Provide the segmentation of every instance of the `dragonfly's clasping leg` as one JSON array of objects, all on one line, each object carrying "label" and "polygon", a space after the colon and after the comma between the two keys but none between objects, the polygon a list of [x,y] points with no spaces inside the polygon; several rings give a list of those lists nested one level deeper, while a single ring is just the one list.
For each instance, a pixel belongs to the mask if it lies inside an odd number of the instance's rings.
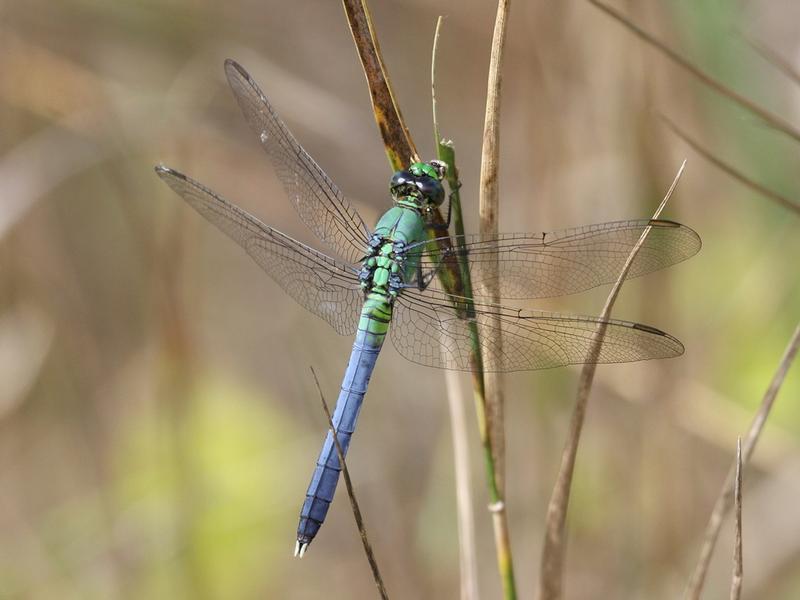
[{"label": "dragonfly's clasping leg", "polygon": [[445,263],[445,258],[453,254],[453,250],[449,247],[442,255],[436,267],[426,274],[423,274],[421,262],[417,264],[417,286],[420,291],[424,291],[439,273]]},{"label": "dragonfly's clasping leg", "polygon": [[[453,197],[458,191],[462,186],[461,180],[458,180],[455,187],[450,192],[448,196],[448,207],[447,216],[445,224],[434,224],[430,226],[436,230],[449,230],[451,224],[452,212],[453,201]],[[428,206],[428,212],[432,213],[433,207]]]}]

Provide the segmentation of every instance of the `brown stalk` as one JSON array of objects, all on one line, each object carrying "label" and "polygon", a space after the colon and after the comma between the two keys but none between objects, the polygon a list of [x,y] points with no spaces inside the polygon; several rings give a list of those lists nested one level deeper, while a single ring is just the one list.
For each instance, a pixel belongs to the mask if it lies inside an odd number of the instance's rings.
[{"label": "brown stalk", "polygon": [[[499,146],[502,69],[510,0],[499,0],[498,4],[491,48],[481,162],[479,199],[480,232],[482,236],[490,236],[498,234],[499,200]],[[503,583],[505,598],[510,599],[516,598],[516,589],[506,507],[504,499],[504,445],[503,393],[500,376],[492,366],[492,356],[485,356],[484,361],[486,367],[484,377],[487,418],[486,426],[493,465],[494,488],[491,508],[497,553],[498,565]],[[486,286],[486,292],[494,304],[500,304],[499,283],[493,282]],[[497,338],[491,344],[499,349],[501,344],[499,319],[494,322]]]},{"label": "brown stalk", "polygon": [[388,600],[388,595],[383,582],[373,550],[368,538],[363,519],[354,491],[342,448],[338,439],[338,435],[333,423],[332,418],[318,379],[314,369],[310,367],[316,386],[319,392],[322,405],[325,412],[335,445],[345,484],[353,513],[360,535],[365,553],[369,562],[374,580],[380,596],[384,600]]},{"label": "brown stalk", "polygon": [[[705,533],[701,553],[694,571],[689,581],[684,597],[688,600],[699,600],[703,589],[708,568],[724,517],[727,515],[734,503],[733,485],[736,475],[736,463],[730,468],[714,506]],[[775,400],[790,367],[800,347],[800,324],[798,324],[786,348],[768,388],[765,393],[760,406],[751,424],[744,442],[742,457],[742,465],[746,467],[757,443]]]},{"label": "brown stalk", "polygon": [[742,461],[741,436],[737,440],[736,474],[734,492],[735,514],[735,543],[733,563],[733,570],[730,595],[730,600],[739,600],[741,593],[743,577],[742,544]]},{"label": "brown stalk", "polygon": [[[557,600],[563,596],[563,568],[566,551],[565,525],[578,446],[587,408],[588,400],[597,366],[596,362],[601,348],[606,326],[601,323],[595,332],[587,361],[581,372],[575,404],[557,477],[548,507],[545,526],[546,530],[541,560],[541,573],[536,597],[540,600]],[[619,292],[634,260],[650,231],[651,227],[646,227],[630,253],[608,297],[600,316],[601,321],[608,319]],[[687,161],[683,161],[669,189],[651,219],[658,219],[666,204],[671,197],[684,170]]]},{"label": "brown stalk", "polygon": [[800,204],[762,185],[745,175],[729,164],[724,162],[702,146],[695,140],[682,130],[672,121],[664,115],[659,113],[659,117],[663,120],[667,127],[704,158],[721,170],[742,184],[761,195],[785,208],[794,212],[800,215]]},{"label": "brown stalk", "polygon": [[351,31],[368,84],[375,118],[382,137],[389,161],[396,171],[411,163],[418,160],[417,150],[406,126],[393,92],[388,75],[383,62],[377,37],[375,33],[366,0],[343,0],[343,4]]},{"label": "brown stalk", "polygon": [[[509,4],[509,0],[499,0],[498,5],[491,49],[488,81],[479,188],[479,201],[480,235],[489,237],[497,235],[499,218],[499,155],[502,70]],[[504,412],[504,403],[501,377],[491,363],[491,357],[485,356],[484,361],[485,372],[484,376],[489,428],[495,467],[496,484],[500,494],[504,494],[505,465]],[[500,304],[499,282],[493,278],[485,286],[486,293],[494,304]],[[494,326],[497,338],[492,344],[502,351],[499,319],[495,319]],[[493,265],[486,266],[497,271],[497,259]]]},{"label": "brown stalk", "polygon": [[641,28],[620,12],[598,0],[587,0],[593,5],[616,20],[641,39],[658,50],[675,64],[683,69],[702,83],[761,119],[766,123],[797,141],[800,141],[800,131],[782,118],[766,110],[754,102],[735,91],[690,62],[671,48]]}]

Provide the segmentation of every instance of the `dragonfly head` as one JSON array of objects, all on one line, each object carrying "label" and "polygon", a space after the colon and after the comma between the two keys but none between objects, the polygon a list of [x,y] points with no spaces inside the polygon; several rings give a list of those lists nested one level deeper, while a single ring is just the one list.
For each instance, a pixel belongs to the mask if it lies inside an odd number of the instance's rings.
[{"label": "dragonfly head", "polygon": [[414,163],[406,170],[399,171],[394,174],[390,183],[390,191],[395,202],[401,201],[412,202],[422,209],[431,204],[437,206],[442,204],[445,195],[443,186],[441,181],[446,172],[446,164],[440,161],[432,161],[428,163]]}]

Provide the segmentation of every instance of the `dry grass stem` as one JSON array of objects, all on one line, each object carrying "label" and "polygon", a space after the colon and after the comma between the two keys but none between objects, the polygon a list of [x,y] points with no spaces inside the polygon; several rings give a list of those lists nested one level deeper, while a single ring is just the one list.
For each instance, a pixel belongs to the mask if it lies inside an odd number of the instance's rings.
[{"label": "dry grass stem", "polygon": [[459,540],[459,552],[461,600],[477,600],[479,596],[478,577],[478,569],[474,523],[474,511],[471,494],[471,485],[469,451],[464,400],[458,373],[447,369],[445,377],[452,433],[457,507],[457,521]]},{"label": "dry grass stem", "polygon": [[733,178],[752,190],[775,202],[781,206],[800,215],[800,204],[758,183],[730,165],[724,162],[702,146],[695,140],[677,126],[676,124],[663,114],[658,115],[672,131],[699,154],[718,168]]},{"label": "dry grass stem", "polygon": [[791,63],[767,46],[758,41],[747,36],[744,37],[747,43],[766,61],[783,73],[795,83],[800,86],[800,72]]},{"label": "dry grass stem", "polygon": [[736,472],[734,493],[735,513],[735,542],[733,564],[733,570],[730,596],[730,600],[739,600],[741,594],[743,575],[742,548],[742,455],[741,440],[740,436],[737,440]]},{"label": "dry grass stem", "polygon": [[[495,235],[498,231],[499,197],[499,126],[501,99],[502,70],[510,0],[499,0],[498,4],[491,48],[483,138],[479,190],[480,233],[484,235]],[[486,433],[492,461],[494,496],[490,507],[495,537],[498,565],[501,575],[506,600],[516,599],[516,589],[506,507],[504,500],[504,481],[505,477],[503,397],[500,376],[492,367],[490,355],[483,359],[487,367],[484,377],[486,420]],[[494,303],[499,303],[499,287],[496,282],[486,286],[486,293]],[[492,345],[500,350],[501,340],[498,333]],[[499,318],[495,323],[495,330],[500,332]]]},{"label": "dry grass stem", "polygon": [[[685,593],[686,600],[699,600],[703,589],[708,568],[724,517],[727,515],[734,503],[734,482],[738,465],[734,463],[729,470],[713,509],[706,529],[700,556]],[[798,324],[786,348],[759,408],[751,424],[744,442],[742,454],[742,466],[746,467],[753,452],[781,386],[800,346],[800,324]]]},{"label": "dry grass stem", "polygon": [[343,4],[350,28],[368,84],[375,118],[382,137],[389,161],[395,170],[399,170],[411,162],[418,160],[416,148],[406,126],[392,89],[390,80],[380,52],[380,48],[366,0],[343,0]]},{"label": "dry grass stem", "polygon": [[768,124],[799,142],[800,140],[800,131],[782,118],[766,110],[754,102],[728,87],[693,64],[664,43],[660,41],[634,23],[627,17],[615,9],[597,0],[587,0],[592,4],[616,20],[645,42],[658,50],[674,63],[686,71],[702,83],[758,117]]},{"label": "dry grass stem", "polygon": [[[483,138],[479,190],[480,235],[491,236],[498,234],[499,208],[499,160],[502,69],[509,7],[509,0],[499,0],[491,48]],[[488,410],[488,423],[495,465],[496,486],[502,495],[504,488],[504,448],[503,397],[501,377],[492,366],[490,356],[484,356],[484,363],[486,367],[485,380],[486,399]],[[485,292],[494,304],[500,304],[499,282],[492,278],[485,286]],[[502,341],[498,332],[498,339],[491,345],[497,345],[498,352],[502,351]],[[496,332],[500,330],[500,324],[498,320],[494,322]],[[486,265],[490,270],[493,265]]]},{"label": "dry grass stem", "polygon": [[311,372],[320,395],[320,399],[327,418],[330,430],[331,430],[348,495],[353,513],[360,535],[363,547],[372,571],[373,577],[380,596],[384,600],[388,600],[388,595],[385,588],[372,547],[368,539],[361,512],[356,498],[343,452],[333,423],[331,414],[315,371],[311,366]]},{"label": "dry grass stem", "polygon": [[[605,331],[605,326],[599,325],[595,333],[587,362],[582,368],[576,398],[575,408],[572,415],[557,477],[548,507],[545,526],[545,536],[542,553],[540,578],[537,593],[538,600],[556,600],[561,598],[563,593],[563,566],[566,549],[565,526],[576,456],[590,392]],[[652,228],[646,227],[630,253],[607,299],[600,317],[602,320],[608,319],[618,294],[634,260]],[[686,165],[685,160],[680,167],[669,189],[651,219],[658,219],[674,191]]]}]

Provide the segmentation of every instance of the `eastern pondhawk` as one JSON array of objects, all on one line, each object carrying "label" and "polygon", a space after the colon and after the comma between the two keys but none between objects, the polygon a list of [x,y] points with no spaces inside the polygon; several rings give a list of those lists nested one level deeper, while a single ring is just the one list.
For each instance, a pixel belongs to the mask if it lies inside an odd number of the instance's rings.
[{"label": "eastern pondhawk", "polygon": [[[478,323],[480,348],[489,368],[505,372],[548,368],[586,362],[595,332],[602,322],[607,326],[597,362],[612,363],[679,356],[684,348],[677,339],[655,328],[631,322],[517,309],[497,305],[478,292],[471,300],[453,298],[436,280],[443,254],[428,249],[429,212],[445,200],[443,162],[415,163],[392,176],[390,187],[393,205],[371,230],[332,181],[296,141],[247,71],[230,59],[225,64],[227,79],[246,119],[259,138],[300,218],[341,259],[334,259],[279,232],[192,179],[163,165],[155,168],[158,175],[193,208],[239,244],[293,299],[330,324],[338,334],[356,336],[332,420],[343,450],[347,451],[373,368],[388,331],[397,351],[412,362],[449,369],[471,370],[471,328]],[[546,233],[455,237],[449,255],[466,253],[472,284],[477,292],[492,280],[505,298],[541,298],[572,294],[614,281],[645,227],[652,227],[627,276],[636,277],[685,260],[700,249],[699,235],[686,226],[666,220],[632,220],[598,224]],[[340,466],[331,431],[328,431],[301,510],[295,554],[302,556],[324,521],[339,478]],[[502,330],[502,347],[496,345],[496,328]]]}]

